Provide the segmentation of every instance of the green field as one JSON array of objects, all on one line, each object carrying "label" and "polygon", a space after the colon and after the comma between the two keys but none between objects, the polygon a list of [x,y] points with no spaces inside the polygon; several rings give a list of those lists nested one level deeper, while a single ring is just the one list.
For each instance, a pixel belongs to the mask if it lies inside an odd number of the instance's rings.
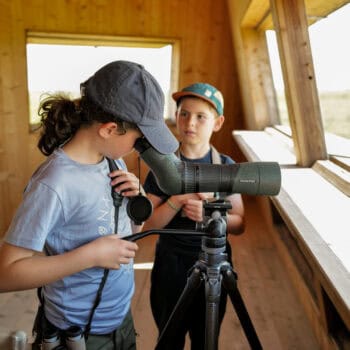
[{"label": "green field", "polygon": [[[350,139],[350,91],[343,91],[345,92],[320,93],[319,97],[324,130],[330,133],[345,137]],[[280,114],[281,122],[282,124],[289,125],[288,116],[287,110],[285,102],[284,94],[278,94],[278,102]]]}]

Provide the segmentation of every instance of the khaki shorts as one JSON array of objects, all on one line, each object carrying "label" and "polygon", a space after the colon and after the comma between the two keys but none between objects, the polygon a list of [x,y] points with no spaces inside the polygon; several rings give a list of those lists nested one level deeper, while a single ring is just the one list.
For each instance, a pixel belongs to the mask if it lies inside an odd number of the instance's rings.
[{"label": "khaki shorts", "polygon": [[86,349],[89,350],[136,350],[136,334],[135,330],[132,315],[130,310],[125,317],[121,325],[113,332],[109,334],[103,335],[96,335],[90,334],[86,343]]}]

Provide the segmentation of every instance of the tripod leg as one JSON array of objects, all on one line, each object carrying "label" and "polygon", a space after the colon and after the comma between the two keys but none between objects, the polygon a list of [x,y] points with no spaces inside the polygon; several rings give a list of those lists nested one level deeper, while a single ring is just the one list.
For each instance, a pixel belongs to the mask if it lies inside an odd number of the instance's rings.
[{"label": "tripod leg", "polygon": [[236,280],[236,276],[234,272],[231,268],[223,270],[223,284],[229,295],[236,312],[251,348],[252,349],[257,350],[262,349],[262,347],[255,330],[245,306],[243,300],[237,287]]},{"label": "tripod leg", "polygon": [[209,267],[208,272],[208,277],[205,282],[206,311],[206,321],[205,344],[205,350],[218,350],[219,318],[219,308],[221,292],[221,286],[222,278],[220,272],[218,268],[210,269]]},{"label": "tripod leg", "polygon": [[181,321],[181,317],[183,316],[186,309],[191,303],[195,294],[200,286],[202,281],[201,273],[202,274],[200,267],[195,266],[192,272],[188,278],[186,285],[169,318],[159,337],[155,350],[168,349],[171,347],[166,344],[171,344],[177,332],[177,325],[179,325]]}]

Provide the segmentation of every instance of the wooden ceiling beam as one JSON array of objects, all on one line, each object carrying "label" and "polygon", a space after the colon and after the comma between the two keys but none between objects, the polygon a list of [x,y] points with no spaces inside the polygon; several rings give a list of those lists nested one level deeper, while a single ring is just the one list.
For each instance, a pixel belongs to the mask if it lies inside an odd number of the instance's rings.
[{"label": "wooden ceiling beam", "polygon": [[[241,23],[241,26],[245,28],[253,28],[259,31],[270,30],[274,29],[270,2],[269,0],[252,0],[249,5],[245,13]],[[307,16],[307,20],[308,26],[316,22],[321,19],[326,17],[333,12],[337,10],[343,6],[349,3],[349,0],[305,0],[305,7]]]}]

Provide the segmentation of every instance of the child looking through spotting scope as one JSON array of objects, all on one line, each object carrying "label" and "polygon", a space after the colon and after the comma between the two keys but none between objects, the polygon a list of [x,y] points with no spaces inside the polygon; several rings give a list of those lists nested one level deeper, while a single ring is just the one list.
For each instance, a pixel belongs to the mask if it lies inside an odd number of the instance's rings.
[{"label": "child looking through spotting scope", "polygon": [[[23,199],[12,221],[0,250],[0,288],[1,292],[30,289],[41,287],[41,311],[37,316],[35,327],[38,336],[36,340],[37,346],[46,346],[50,336],[57,333],[61,338],[58,342],[67,346],[69,331],[78,329],[86,337],[86,349],[136,349],[135,332],[130,307],[134,286],[133,259],[138,248],[136,244],[120,238],[132,234],[132,226],[126,210],[128,198],[139,194],[139,179],[128,171],[121,157],[132,151],[137,138],[144,137],[158,151],[164,154],[173,153],[179,144],[166,125],[163,116],[164,98],[160,86],[151,74],[138,64],[125,61],[116,61],[107,64],[81,85],[81,98],[74,100],[58,95],[51,96],[42,101],[40,108],[42,120],[42,133],[37,147],[48,157],[32,176],[25,190]],[[121,203],[119,208],[115,208],[111,194],[112,185],[117,193],[121,193]],[[118,169],[111,172],[107,158],[114,161]],[[102,285],[106,271],[106,279]]]}]

